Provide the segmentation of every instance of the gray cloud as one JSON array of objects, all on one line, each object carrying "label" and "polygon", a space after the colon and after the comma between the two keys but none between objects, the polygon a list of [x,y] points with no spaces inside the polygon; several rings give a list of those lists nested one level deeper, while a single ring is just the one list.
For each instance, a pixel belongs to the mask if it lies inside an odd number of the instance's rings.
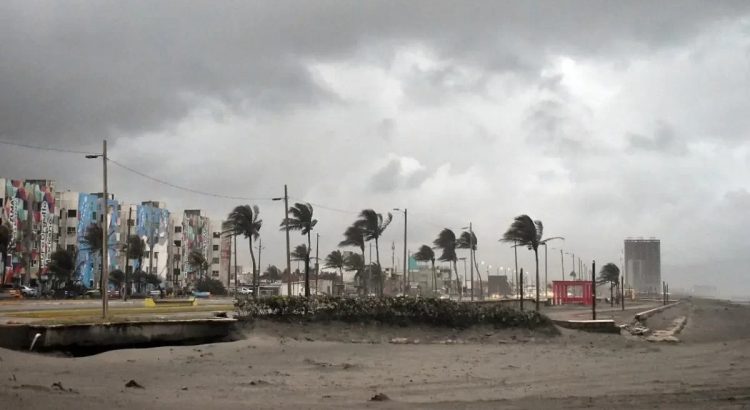
[{"label": "gray cloud", "polygon": [[629,148],[630,152],[647,151],[651,151],[677,155],[684,155],[687,151],[687,145],[684,140],[679,138],[668,124],[660,123],[654,133],[653,137],[648,137],[636,134],[631,134],[627,136],[629,144]]}]

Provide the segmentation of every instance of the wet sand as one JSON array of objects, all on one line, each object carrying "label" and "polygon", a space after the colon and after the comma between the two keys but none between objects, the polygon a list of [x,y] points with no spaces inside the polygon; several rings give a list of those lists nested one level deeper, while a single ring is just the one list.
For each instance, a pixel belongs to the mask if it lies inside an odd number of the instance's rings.
[{"label": "wet sand", "polygon": [[[694,300],[655,316],[646,323],[655,329],[683,315],[689,318],[678,343],[652,343],[630,336],[590,334],[561,329],[558,335],[525,331],[496,331],[487,327],[462,332],[424,328],[388,328],[339,324],[323,325],[287,325],[263,322],[245,330],[246,338],[233,343],[111,351],[94,356],[75,358],[44,356],[0,349],[0,401],[4,408],[162,408],[169,409],[202,408],[342,408],[518,409],[553,408],[750,408],[750,307],[712,301]],[[387,401],[369,401],[377,392],[388,396]],[[144,388],[124,386],[132,379]],[[408,344],[388,343],[395,337]]]}]

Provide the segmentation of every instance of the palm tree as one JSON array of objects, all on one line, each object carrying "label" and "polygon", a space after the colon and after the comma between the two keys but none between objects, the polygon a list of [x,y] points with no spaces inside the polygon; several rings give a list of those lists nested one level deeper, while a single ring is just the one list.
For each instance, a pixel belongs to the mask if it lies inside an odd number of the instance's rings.
[{"label": "palm tree", "polygon": [[276,280],[280,280],[282,277],[282,272],[279,268],[274,265],[269,265],[266,270],[265,270],[261,276],[262,277],[266,279],[276,281]]},{"label": "palm tree", "polygon": [[363,285],[364,279],[365,260],[363,256],[353,252],[346,252],[344,255],[345,270],[350,271],[355,271],[354,280],[358,283],[360,288],[363,288],[366,295],[367,289],[366,285]]},{"label": "palm tree", "polygon": [[[95,255],[94,260],[95,264],[101,257],[101,253],[103,245],[103,231],[100,225],[91,223],[86,229],[82,241],[88,248],[89,252]],[[104,289],[104,284],[101,283],[103,276],[103,264],[99,263],[99,269],[94,266],[94,271],[98,270],[100,271],[100,289]]]},{"label": "palm tree", "polygon": [[47,265],[48,270],[51,274],[52,278],[52,287],[57,288],[60,284],[64,284],[72,280],[72,276],[76,268],[76,252],[68,250],[59,249],[50,254],[50,259]]},{"label": "palm tree", "polygon": [[[379,255],[379,245],[378,240],[384,231],[392,221],[392,213],[387,213],[385,217],[371,209],[366,209],[361,211],[359,217],[360,219],[354,224],[358,224],[362,230],[366,241],[374,240],[376,248],[376,261],[378,269],[378,272],[382,272],[382,268],[380,264]],[[383,280],[383,276],[381,275],[379,280],[380,286],[379,292],[381,297],[383,294],[383,289],[384,285]]]},{"label": "palm tree", "polygon": [[309,280],[310,263],[311,233],[318,221],[313,218],[313,208],[311,204],[307,203],[297,203],[288,210],[288,216],[281,223],[281,230],[287,229],[300,231],[302,235],[307,235],[307,254],[304,259],[305,267],[305,296],[310,297],[310,278]]},{"label": "palm tree", "polygon": [[115,269],[109,273],[109,280],[114,286],[117,290],[121,289],[125,280],[125,273],[119,269]]},{"label": "palm tree", "polygon": [[[474,267],[478,276],[480,284],[480,299],[484,299],[483,292],[483,282],[481,276],[481,272],[478,265],[476,258],[477,242],[477,238],[475,232],[464,231],[460,236],[457,241],[457,248],[462,249],[469,249],[472,254],[472,258],[474,262]],[[472,285],[473,288],[473,282]]]},{"label": "palm tree", "polygon": [[198,278],[200,279],[204,270],[208,268],[208,263],[203,253],[200,250],[194,249],[189,252],[187,257],[187,261],[189,266],[190,266],[194,269],[198,270]]},{"label": "palm tree", "polygon": [[235,236],[243,236],[249,240],[249,246],[252,263],[253,281],[253,298],[257,299],[258,291],[258,273],[256,269],[256,262],[252,242],[259,237],[259,232],[262,226],[263,221],[259,219],[259,206],[241,205],[234,208],[228,216],[226,223],[228,230],[224,233],[229,233]]},{"label": "palm tree", "polygon": [[602,283],[610,283],[610,298],[611,306],[615,305],[614,304],[613,293],[614,286],[619,286],[619,281],[620,271],[617,265],[613,263],[608,263],[603,265],[600,271],[600,275],[597,282]]},{"label": "palm tree", "polygon": [[433,288],[433,292],[437,291],[436,290],[436,284],[435,261],[435,254],[433,250],[427,245],[422,245],[419,249],[413,256],[415,260],[420,261],[430,261],[432,266]]},{"label": "palm tree", "polygon": [[[359,274],[364,274],[365,254],[365,240],[364,231],[359,223],[355,222],[354,224],[348,227],[344,233],[344,239],[339,243],[338,247],[351,246],[358,247],[361,252],[361,259],[356,259],[362,262],[357,265],[353,265],[353,269],[347,269],[350,270],[356,270],[358,273],[358,278],[360,282],[360,286],[364,281],[364,293],[368,295],[369,278],[365,278],[359,277]],[[347,261],[351,260],[351,256],[347,257]]]},{"label": "palm tree", "polygon": [[[136,235],[130,235],[126,241],[126,254],[125,277],[124,281],[125,283],[125,290],[123,298],[127,298],[130,293],[131,289],[130,285],[131,283],[128,271],[130,260],[138,260],[138,269],[142,269],[142,264],[146,251],[146,245],[143,239]],[[140,293],[140,288],[138,290]]]},{"label": "palm tree", "polygon": [[6,224],[0,224],[0,258],[2,261],[2,270],[0,274],[3,278],[0,278],[0,283],[4,285],[5,283],[5,277],[7,266],[7,259],[8,248],[11,242],[12,232],[11,228]]},{"label": "palm tree", "polygon": [[577,275],[575,271],[571,271],[569,274],[569,276],[573,279],[571,280],[575,280]]},{"label": "palm tree", "polygon": [[[456,274],[456,280],[459,298],[460,301],[461,295],[460,288],[461,290],[460,282],[458,277],[456,247],[457,249],[457,239],[453,231],[448,228],[444,228],[439,234],[437,238],[433,241],[434,247],[443,250],[438,260],[448,262],[452,262],[454,271]],[[452,285],[452,277],[449,269],[449,295]]]},{"label": "palm tree", "polygon": [[344,283],[343,270],[345,263],[344,256],[342,252],[338,250],[334,250],[325,258],[324,265],[327,268],[331,268],[338,269],[340,274],[341,284],[343,287]]},{"label": "palm tree", "polygon": [[[511,225],[504,234],[501,241],[512,242],[517,246],[525,246],[534,251],[536,268],[536,310],[539,311],[539,272],[538,249],[542,239],[543,231],[543,226],[542,222],[538,220],[534,221],[529,216],[524,214],[516,217]],[[523,311],[523,294],[520,299],[520,307]],[[523,289],[523,278],[521,278],[521,289]]]}]

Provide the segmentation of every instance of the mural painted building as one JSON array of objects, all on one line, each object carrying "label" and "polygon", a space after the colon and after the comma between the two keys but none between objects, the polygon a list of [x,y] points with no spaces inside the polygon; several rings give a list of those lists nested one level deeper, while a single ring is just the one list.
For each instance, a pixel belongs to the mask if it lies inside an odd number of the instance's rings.
[{"label": "mural painted building", "polygon": [[[85,238],[88,230],[100,223],[102,217],[101,212],[101,193],[80,193],[78,201],[78,218],[76,232],[78,251],[75,277],[84,286],[90,288],[98,287],[100,272],[101,252],[95,248],[100,244],[87,242]],[[114,270],[118,265],[119,237],[120,215],[118,202],[114,199],[114,195],[110,194],[107,201],[109,233],[107,242],[109,269]]]},{"label": "mural painted building", "polygon": [[145,272],[155,274],[163,280],[167,280],[168,266],[168,260],[169,234],[170,214],[164,202],[148,201],[137,206],[137,215],[135,223],[135,230],[136,234],[143,239],[147,247],[147,254],[144,260],[144,266],[140,268]]},{"label": "mural painted building", "polygon": [[200,252],[208,262],[210,267],[212,259],[212,234],[210,218],[206,216],[204,211],[200,210],[185,210],[183,216],[182,224],[181,259],[181,267],[183,272],[185,272],[185,278],[189,284],[197,279],[198,271],[197,267],[191,266],[188,262],[188,256],[192,250],[196,250]]},{"label": "mural painted building", "polygon": [[3,190],[0,200],[0,218],[11,229],[11,239],[6,256],[6,272],[1,276],[4,283],[14,281],[29,284],[34,284],[45,277],[45,268],[51,254],[56,248],[57,229],[56,208],[54,181],[48,180],[24,180],[0,179],[0,185]]}]

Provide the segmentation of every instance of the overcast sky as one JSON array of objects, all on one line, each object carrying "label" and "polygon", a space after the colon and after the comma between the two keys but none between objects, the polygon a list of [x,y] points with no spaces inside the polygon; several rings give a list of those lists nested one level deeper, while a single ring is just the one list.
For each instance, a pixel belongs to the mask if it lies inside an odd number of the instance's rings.
[{"label": "overcast sky", "polygon": [[[283,264],[282,204],[266,200],[281,194],[288,183],[291,197],[315,203],[322,257],[333,249],[359,209],[409,208],[409,249],[431,243],[442,226],[459,229],[473,222],[479,243],[478,258],[494,266],[512,266],[512,251],[497,241],[515,216],[524,213],[544,222],[546,235],[567,237],[562,246],[590,261],[619,263],[623,238],[633,236],[661,238],[663,273],[673,289],[701,283],[718,285],[726,296],[748,293],[750,206],[750,1],[650,1],[458,2],[427,1],[109,2],[50,2],[4,1],[0,3],[0,139],[44,146],[97,151],[106,136],[112,159],[162,180],[200,190],[258,200],[225,200],[184,192],[152,182],[112,165],[109,189],[126,201],[163,200],[171,209],[202,208],[218,219],[240,203],[259,204],[263,223],[264,263]],[[40,152],[0,145],[0,177],[55,179],[60,190],[100,191],[101,165],[77,155]],[[392,240],[400,261],[404,220],[397,213],[381,244],[381,263],[390,267]],[[560,277],[560,254],[556,250],[549,264],[551,279]],[[531,253],[522,250],[518,264],[533,270]],[[292,246],[303,238],[293,233]]]}]

